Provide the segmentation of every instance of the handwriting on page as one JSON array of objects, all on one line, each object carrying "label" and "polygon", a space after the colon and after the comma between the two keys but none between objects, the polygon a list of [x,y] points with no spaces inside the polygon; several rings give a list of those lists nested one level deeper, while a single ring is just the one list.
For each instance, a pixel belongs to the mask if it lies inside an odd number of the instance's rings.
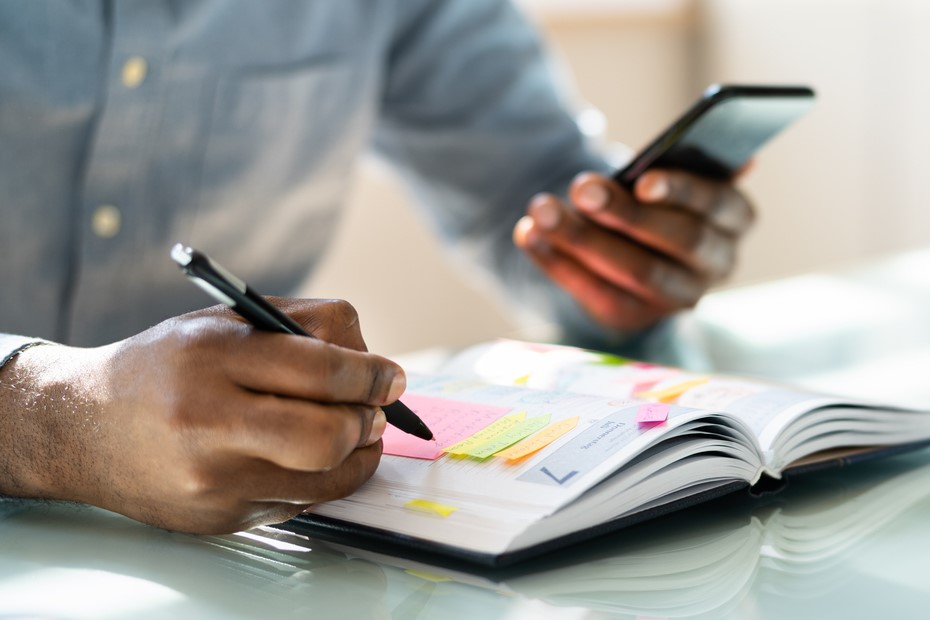
[{"label": "handwriting on page", "polygon": [[404,403],[418,415],[434,434],[434,440],[426,441],[406,433],[388,425],[383,436],[383,450],[385,454],[415,458],[434,460],[443,454],[442,447],[452,445],[464,440],[504,416],[510,409],[506,407],[498,407],[407,393],[403,398]]}]

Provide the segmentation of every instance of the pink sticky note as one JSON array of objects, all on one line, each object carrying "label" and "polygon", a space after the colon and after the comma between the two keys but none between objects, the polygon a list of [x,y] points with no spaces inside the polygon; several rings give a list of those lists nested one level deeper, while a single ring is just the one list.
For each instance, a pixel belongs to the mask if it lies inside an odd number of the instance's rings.
[{"label": "pink sticky note", "polygon": [[641,424],[655,424],[667,421],[669,410],[669,405],[662,403],[647,403],[640,406],[637,411],[636,421]]},{"label": "pink sticky note", "polygon": [[632,386],[630,391],[630,395],[634,397],[639,393],[646,392],[652,389],[659,381],[648,381],[636,383]]},{"label": "pink sticky note", "polygon": [[418,438],[388,425],[383,436],[383,450],[385,454],[432,460],[442,455],[442,448],[459,442],[479,431],[509,412],[509,408],[484,405],[408,393],[403,396],[403,402],[421,418],[434,434],[434,439],[429,441]]}]

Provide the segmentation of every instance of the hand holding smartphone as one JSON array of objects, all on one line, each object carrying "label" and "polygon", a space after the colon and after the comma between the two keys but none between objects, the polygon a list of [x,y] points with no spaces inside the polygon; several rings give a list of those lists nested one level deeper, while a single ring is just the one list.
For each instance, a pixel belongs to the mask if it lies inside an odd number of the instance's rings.
[{"label": "hand holding smartphone", "polygon": [[707,89],[698,101],[613,177],[622,185],[630,189],[640,175],[651,168],[664,168],[685,170],[711,179],[728,180],[769,140],[809,109],[815,99],[813,90],[805,86],[713,85]]}]

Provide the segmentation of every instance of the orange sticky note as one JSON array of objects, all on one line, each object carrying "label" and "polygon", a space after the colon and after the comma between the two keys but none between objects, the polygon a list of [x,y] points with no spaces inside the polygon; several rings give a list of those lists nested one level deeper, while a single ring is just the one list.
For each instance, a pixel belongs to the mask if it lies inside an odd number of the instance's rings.
[{"label": "orange sticky note", "polygon": [[487,458],[505,449],[523,439],[542,429],[549,423],[550,414],[527,419],[489,440],[465,451],[465,455],[481,459]]},{"label": "orange sticky note", "polygon": [[676,384],[665,388],[639,393],[635,395],[638,398],[668,403],[673,401],[690,389],[709,382],[709,378],[703,377]]},{"label": "orange sticky note", "polygon": [[576,427],[580,417],[576,416],[552,424],[509,448],[496,453],[495,457],[503,458],[511,461],[523,458],[538,451],[547,446]]}]

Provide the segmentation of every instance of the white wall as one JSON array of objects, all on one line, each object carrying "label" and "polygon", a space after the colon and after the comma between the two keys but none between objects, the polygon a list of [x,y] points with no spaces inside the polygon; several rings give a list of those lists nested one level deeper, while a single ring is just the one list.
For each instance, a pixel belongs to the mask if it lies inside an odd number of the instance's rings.
[{"label": "white wall", "polygon": [[[767,279],[826,267],[927,244],[930,220],[924,168],[928,166],[930,71],[925,67],[930,56],[930,2],[913,0],[519,0],[539,21],[553,46],[572,70],[578,92],[607,115],[609,139],[640,147],[712,82],[800,82],[812,84],[819,93],[814,110],[764,150],[743,186],[760,211],[760,222],[743,247],[741,265],[731,284]],[[309,287],[312,295],[349,298],[358,308],[370,348],[389,354],[439,345],[456,346],[495,336],[520,336],[519,325],[446,262],[435,240],[410,210],[405,194],[381,171],[364,166],[351,208],[327,265]],[[405,243],[382,244],[383,234]],[[389,250],[390,260],[377,259]]]},{"label": "white wall", "polygon": [[930,194],[924,182],[930,126],[926,110],[930,107],[930,39],[930,4],[920,0],[706,0],[699,3],[700,63],[705,79],[724,81],[781,81],[810,83],[818,91],[818,102],[812,113],[760,155],[758,169],[744,185],[756,201],[762,218],[746,246],[737,281],[774,277],[863,259],[902,249],[927,245],[930,231]]}]

